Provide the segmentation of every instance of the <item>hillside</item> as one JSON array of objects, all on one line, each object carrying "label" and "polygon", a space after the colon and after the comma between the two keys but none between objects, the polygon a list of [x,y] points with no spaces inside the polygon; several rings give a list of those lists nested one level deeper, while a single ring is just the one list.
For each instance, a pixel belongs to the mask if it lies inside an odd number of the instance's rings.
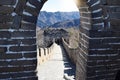
[{"label": "hillside", "polygon": [[80,23],[80,19],[76,19],[72,20],[68,20],[60,22],[58,22],[50,26],[50,27],[55,28],[66,28],[75,27],[79,27]]},{"label": "hillside", "polygon": [[69,20],[78,19],[79,17],[79,12],[51,12],[41,11],[40,15],[38,17],[38,21],[37,26],[41,27],[48,26],[52,25],[58,22],[63,22],[61,21]]}]

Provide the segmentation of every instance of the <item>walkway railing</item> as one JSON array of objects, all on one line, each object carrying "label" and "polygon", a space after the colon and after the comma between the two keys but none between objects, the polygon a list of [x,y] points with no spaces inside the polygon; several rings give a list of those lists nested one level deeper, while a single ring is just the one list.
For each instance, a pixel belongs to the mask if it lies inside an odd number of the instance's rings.
[{"label": "walkway railing", "polygon": [[38,65],[39,65],[46,61],[50,59],[50,58],[53,54],[54,44],[56,43],[53,43],[50,47],[44,48],[37,47],[37,53]]}]

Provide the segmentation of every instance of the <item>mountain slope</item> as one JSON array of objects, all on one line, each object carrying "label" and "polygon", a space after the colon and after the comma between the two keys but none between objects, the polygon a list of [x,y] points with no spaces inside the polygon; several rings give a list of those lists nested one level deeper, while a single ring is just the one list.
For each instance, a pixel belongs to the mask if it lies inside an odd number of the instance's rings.
[{"label": "mountain slope", "polygon": [[[79,12],[51,12],[41,11],[39,17],[38,16],[38,21],[37,25],[41,27],[45,26],[46,25],[52,25],[58,22],[63,22],[61,21],[69,20],[78,19],[79,17]],[[42,25],[41,23],[42,21]]]},{"label": "mountain slope", "polygon": [[50,27],[55,28],[66,28],[75,27],[79,27],[80,23],[80,19],[76,19],[72,20],[68,20],[60,22],[58,22],[50,26]]}]

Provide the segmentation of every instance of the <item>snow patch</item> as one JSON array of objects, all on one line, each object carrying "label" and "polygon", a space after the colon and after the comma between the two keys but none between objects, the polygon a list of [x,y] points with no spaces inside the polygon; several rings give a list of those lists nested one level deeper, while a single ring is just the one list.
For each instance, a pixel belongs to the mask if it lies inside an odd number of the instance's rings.
[{"label": "snow patch", "polygon": [[97,1],[97,2],[90,6],[92,7],[99,4],[100,2],[100,0]]},{"label": "snow patch", "polygon": [[16,30],[12,29],[8,29],[9,32],[14,32]]},{"label": "snow patch", "polygon": [[11,13],[12,16],[16,16],[17,14],[14,12]]},{"label": "snow patch", "polygon": [[33,15],[27,12],[23,11],[24,16],[25,15],[31,16]]},{"label": "snow patch", "polygon": [[100,9],[99,9],[92,11],[92,13],[96,13],[102,11],[101,7]]},{"label": "snow patch", "polygon": [[14,6],[13,6],[15,9],[18,3],[18,0],[16,0],[16,2]]},{"label": "snow patch", "polygon": [[36,7],[28,2],[27,3],[26,5],[31,7],[36,8]]}]

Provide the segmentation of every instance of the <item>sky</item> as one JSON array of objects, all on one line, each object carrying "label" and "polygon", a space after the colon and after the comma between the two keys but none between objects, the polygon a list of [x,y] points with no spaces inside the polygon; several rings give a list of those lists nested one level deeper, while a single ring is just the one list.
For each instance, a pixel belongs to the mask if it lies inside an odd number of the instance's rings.
[{"label": "sky", "polygon": [[44,5],[42,9],[42,11],[53,12],[62,11],[60,12],[65,12],[78,11],[77,7],[74,2],[74,0],[48,0]]}]

